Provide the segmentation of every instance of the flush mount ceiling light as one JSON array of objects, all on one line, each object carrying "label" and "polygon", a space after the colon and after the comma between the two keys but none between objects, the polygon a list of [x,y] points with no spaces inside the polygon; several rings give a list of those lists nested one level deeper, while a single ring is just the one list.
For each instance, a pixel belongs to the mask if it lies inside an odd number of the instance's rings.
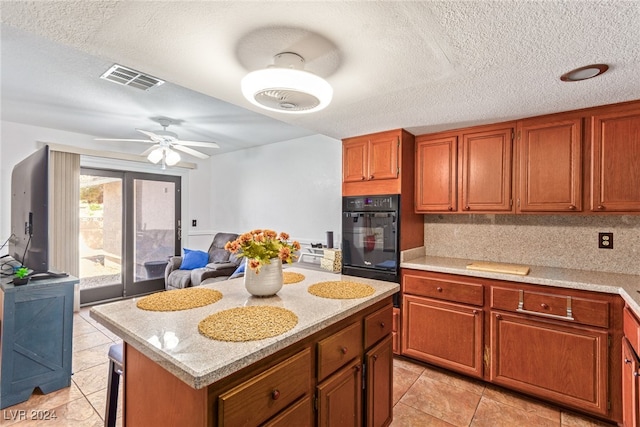
[{"label": "flush mount ceiling light", "polygon": [[331,102],[333,90],[329,83],[317,75],[303,70],[305,60],[301,56],[290,52],[284,52],[275,56],[273,64],[264,69],[251,72],[242,79],[241,86],[243,95],[253,104],[267,110],[290,113],[308,113],[322,110]]},{"label": "flush mount ceiling light", "polygon": [[605,64],[594,64],[582,67],[581,67],[568,72],[564,74],[560,77],[561,80],[567,82],[572,82],[584,80],[592,78],[600,75],[607,71],[609,67]]}]

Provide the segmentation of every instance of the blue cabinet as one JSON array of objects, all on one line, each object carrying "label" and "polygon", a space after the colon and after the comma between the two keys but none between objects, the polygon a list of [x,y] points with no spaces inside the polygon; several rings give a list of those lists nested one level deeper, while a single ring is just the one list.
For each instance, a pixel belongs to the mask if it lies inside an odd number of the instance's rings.
[{"label": "blue cabinet", "polygon": [[27,400],[37,386],[44,394],[70,386],[72,362],[73,308],[73,289],[78,280],[72,277],[65,277],[33,281],[23,286],[14,286],[4,279],[0,283],[0,378],[0,410]]}]

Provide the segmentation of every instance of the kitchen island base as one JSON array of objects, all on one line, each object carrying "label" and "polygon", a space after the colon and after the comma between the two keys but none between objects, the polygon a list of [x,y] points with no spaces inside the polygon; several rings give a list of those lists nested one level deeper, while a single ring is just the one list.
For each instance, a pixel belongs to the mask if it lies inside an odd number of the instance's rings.
[{"label": "kitchen island base", "polygon": [[[198,389],[192,387],[125,342],[124,415],[125,426],[156,425],[222,426],[281,425],[316,425],[315,421],[332,420],[342,426],[385,426],[390,424],[392,417],[392,348],[390,344],[392,321],[392,303],[390,297],[364,309],[230,375],[206,387]],[[336,393],[324,393],[328,386],[338,382],[342,388]],[[370,385],[377,384],[376,390],[368,390],[363,381],[363,372],[367,372]],[[365,361],[374,361],[376,365],[369,370]],[[366,414],[384,414],[374,416]]]}]

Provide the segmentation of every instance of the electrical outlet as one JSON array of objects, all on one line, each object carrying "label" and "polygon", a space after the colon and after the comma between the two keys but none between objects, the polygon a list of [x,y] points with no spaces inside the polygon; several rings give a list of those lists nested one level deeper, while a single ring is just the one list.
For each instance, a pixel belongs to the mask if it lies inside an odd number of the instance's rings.
[{"label": "electrical outlet", "polygon": [[604,249],[613,249],[613,233],[611,232],[601,232],[599,233],[598,234],[598,247]]},{"label": "electrical outlet", "polygon": [[192,219],[192,227],[196,227],[197,225],[197,221],[196,219]]}]

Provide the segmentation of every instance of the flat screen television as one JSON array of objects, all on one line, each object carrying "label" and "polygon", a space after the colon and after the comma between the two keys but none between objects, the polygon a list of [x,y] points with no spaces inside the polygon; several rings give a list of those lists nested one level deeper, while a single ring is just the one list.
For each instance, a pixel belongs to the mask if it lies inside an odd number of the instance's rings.
[{"label": "flat screen television", "polygon": [[9,241],[9,255],[33,272],[32,274],[49,272],[48,218],[49,200],[49,147],[45,145],[14,166],[11,181],[11,237]]}]

